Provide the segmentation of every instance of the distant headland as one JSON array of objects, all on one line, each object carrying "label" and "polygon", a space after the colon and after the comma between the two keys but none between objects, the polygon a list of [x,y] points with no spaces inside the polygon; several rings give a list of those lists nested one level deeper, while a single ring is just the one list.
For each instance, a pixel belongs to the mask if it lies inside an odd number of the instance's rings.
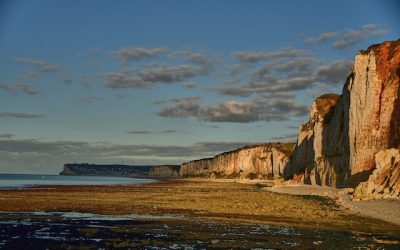
[{"label": "distant headland", "polygon": [[64,164],[63,171],[60,172],[60,175],[82,175],[105,176],[114,176],[135,177],[139,177],[143,178],[148,177],[162,177],[169,178],[178,176],[179,165],[134,165],[112,164],[103,164],[77,163],[68,163]]}]

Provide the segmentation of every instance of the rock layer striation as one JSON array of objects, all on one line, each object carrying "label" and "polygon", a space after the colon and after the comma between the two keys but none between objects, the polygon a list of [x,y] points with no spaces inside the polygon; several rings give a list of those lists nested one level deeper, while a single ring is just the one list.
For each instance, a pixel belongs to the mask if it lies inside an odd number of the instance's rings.
[{"label": "rock layer striation", "polygon": [[293,144],[287,143],[270,143],[244,147],[236,150],[223,153],[212,158],[208,158],[197,160],[182,164],[180,168],[179,175],[182,177],[198,177],[221,178],[274,178],[283,177],[293,148]]}]

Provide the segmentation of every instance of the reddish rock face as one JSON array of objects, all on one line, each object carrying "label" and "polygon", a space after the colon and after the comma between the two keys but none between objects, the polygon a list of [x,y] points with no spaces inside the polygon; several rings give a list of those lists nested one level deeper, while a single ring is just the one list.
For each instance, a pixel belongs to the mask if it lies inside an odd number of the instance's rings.
[{"label": "reddish rock face", "polygon": [[359,52],[356,57],[354,66],[350,73],[343,89],[342,95],[338,98],[336,103],[331,102],[326,104],[328,109],[317,108],[318,99],[314,104],[310,116],[310,120],[301,130],[291,163],[295,173],[304,172],[304,183],[342,187],[347,186],[354,186],[367,179],[375,167],[375,154],[380,150],[400,146],[400,96],[399,79],[400,57],[400,40],[371,46],[368,50]]},{"label": "reddish rock face", "polygon": [[399,146],[400,142],[399,134],[400,130],[399,124],[400,118],[399,114],[400,96],[399,79],[396,72],[400,66],[400,41],[394,42],[386,42],[379,45],[372,46],[366,51],[361,52],[357,55],[353,71],[354,76],[354,80],[349,82],[348,88],[349,132],[349,170],[355,185],[356,183],[365,179],[362,173],[370,173],[375,167],[375,154],[381,150]]}]

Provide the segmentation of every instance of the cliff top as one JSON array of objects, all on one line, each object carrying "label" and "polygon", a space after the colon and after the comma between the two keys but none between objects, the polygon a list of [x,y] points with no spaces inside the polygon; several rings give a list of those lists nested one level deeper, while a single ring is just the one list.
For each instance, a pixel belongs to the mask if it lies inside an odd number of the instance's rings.
[{"label": "cliff top", "polygon": [[[382,42],[384,43],[374,44],[370,46],[365,50],[361,50],[357,53],[360,54],[367,54],[371,52],[371,50],[377,51],[381,49],[380,48],[388,46],[390,46],[391,49],[390,50],[393,54],[394,52],[394,48],[400,46],[400,39],[397,40],[389,41]],[[392,55],[388,57],[390,58],[394,56]]]},{"label": "cliff top", "polygon": [[275,143],[271,142],[269,143],[255,144],[251,145],[247,145],[243,147],[230,151],[224,152],[220,154],[219,154],[216,156],[228,154],[241,151],[242,150],[250,149],[258,147],[266,147],[275,148],[285,153],[291,153],[293,150],[295,143],[293,142],[292,144],[291,142],[285,143],[277,142]]},{"label": "cliff top", "polygon": [[[320,96],[315,99],[313,106],[310,113],[310,117],[314,117],[319,116],[319,117],[324,119],[326,123],[330,120],[326,115],[333,110],[334,107],[337,103],[340,96],[336,94],[332,93],[328,93]],[[303,132],[313,128],[311,127],[313,127],[311,120],[301,125],[300,130],[301,131]]]},{"label": "cliff top", "polygon": [[180,166],[181,165],[155,165],[150,167],[152,168],[150,169],[163,168],[168,168],[172,170],[179,170]]},{"label": "cliff top", "polygon": [[391,79],[395,81],[400,79],[400,39],[393,41],[386,41],[381,44],[377,44],[370,46],[367,50],[358,52],[358,55],[365,55],[372,51],[373,51],[376,57],[376,71],[378,74],[378,76],[382,81]]},{"label": "cliff top", "polygon": [[322,95],[315,100],[316,107],[318,112],[321,116],[325,116],[337,102],[339,98],[339,95],[331,93],[327,94]]}]

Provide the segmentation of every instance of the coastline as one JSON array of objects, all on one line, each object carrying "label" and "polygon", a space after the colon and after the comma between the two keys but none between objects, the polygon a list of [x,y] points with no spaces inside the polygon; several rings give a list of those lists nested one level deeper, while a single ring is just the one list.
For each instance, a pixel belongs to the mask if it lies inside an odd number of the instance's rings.
[{"label": "coastline", "polygon": [[67,174],[60,172],[59,174],[55,174],[55,175],[60,176],[75,176],[92,177],[113,177],[130,178],[148,179],[159,179],[158,177],[156,178],[150,177],[152,176],[142,175],[122,175],[124,174],[118,175],[112,175],[98,174],[92,173],[94,174]]},{"label": "coastline", "polygon": [[14,190],[0,190],[1,201],[0,206],[0,211],[7,212],[79,212],[109,215],[144,214],[156,215],[171,214],[177,214],[194,218],[205,218],[223,221],[243,222],[304,228],[312,228],[324,230],[355,231],[369,233],[400,233],[400,225],[395,221],[387,222],[371,217],[366,217],[364,213],[356,214],[352,208],[338,204],[334,197],[327,197],[315,194],[302,196],[275,191],[269,192],[271,181],[246,181],[239,183],[234,180],[183,179],[160,180],[154,183],[130,185],[58,186],[48,186]]},{"label": "coastline", "polygon": [[44,188],[52,186],[77,185],[87,186],[90,185],[105,185],[136,184],[145,183],[156,182],[157,180],[153,178],[142,178],[123,176],[111,176],[77,175],[62,175],[40,174],[0,174],[0,190],[4,190],[23,189],[32,188],[34,189],[39,187]]}]

